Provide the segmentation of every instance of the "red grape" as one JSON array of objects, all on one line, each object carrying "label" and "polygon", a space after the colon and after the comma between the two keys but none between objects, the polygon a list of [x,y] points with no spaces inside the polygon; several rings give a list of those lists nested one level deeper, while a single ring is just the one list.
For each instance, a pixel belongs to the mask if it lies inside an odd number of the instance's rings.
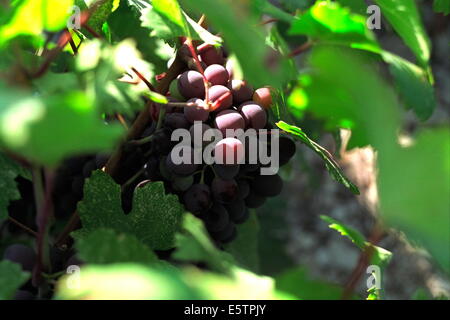
[{"label": "red grape", "polygon": [[190,102],[194,102],[199,106],[197,107],[194,106],[190,107],[184,107],[184,115],[186,119],[192,123],[195,121],[205,121],[208,119],[209,115],[209,111],[203,100],[198,98],[193,98],[187,101]]},{"label": "red grape", "polygon": [[217,64],[212,64],[205,69],[204,74],[207,80],[213,85],[226,85],[229,79],[229,75],[227,70],[221,65]]},{"label": "red grape", "polygon": [[265,110],[259,105],[252,101],[250,101],[243,104],[239,107],[239,111],[243,117],[246,123],[247,127],[253,128],[257,130],[264,128],[267,122],[267,116]]},{"label": "red grape", "polygon": [[215,85],[210,88],[208,92],[210,101],[213,102],[217,101],[219,98],[223,99],[220,103],[220,104],[219,108],[215,111],[219,111],[227,109],[231,107],[233,102],[233,98],[231,92],[227,87],[220,85]]},{"label": "red grape", "polygon": [[240,163],[244,160],[244,149],[241,141],[235,138],[225,138],[217,143],[214,149],[214,155],[215,163],[217,164],[236,165]]},{"label": "red grape", "polygon": [[229,84],[228,85],[229,88],[232,92],[233,97],[233,101],[235,104],[239,104],[252,99],[253,91],[252,87],[245,81],[241,80],[231,80]]},{"label": "red grape", "polygon": [[241,114],[239,112],[232,110],[224,110],[217,114],[215,119],[214,122],[215,128],[219,129],[222,133],[225,137],[226,135],[226,129],[244,129],[245,127],[245,121]]},{"label": "red grape", "polygon": [[199,72],[190,70],[181,74],[178,80],[178,88],[180,93],[186,98],[204,98],[205,92],[204,81],[203,77]]}]

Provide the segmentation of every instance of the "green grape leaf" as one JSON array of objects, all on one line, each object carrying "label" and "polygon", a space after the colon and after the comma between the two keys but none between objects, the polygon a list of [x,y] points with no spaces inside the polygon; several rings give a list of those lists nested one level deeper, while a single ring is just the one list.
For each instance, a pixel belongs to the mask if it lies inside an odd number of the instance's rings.
[{"label": "green grape leaf", "polygon": [[[107,20],[109,16],[113,11],[115,9],[117,0],[107,0],[96,6],[95,10],[89,19],[88,24],[94,30],[98,33],[102,33],[102,26]],[[91,10],[97,2],[97,0],[84,0],[86,6]]]},{"label": "green grape leaf", "polygon": [[17,163],[12,160],[3,153],[0,152],[0,224],[8,217],[8,213],[7,209],[10,201],[20,199],[20,194],[17,188],[16,177],[20,175],[26,178],[30,178],[29,173],[22,167]]},{"label": "green grape leaf", "polygon": [[76,239],[75,247],[77,250],[77,255],[82,261],[91,264],[134,263],[139,263],[153,265],[162,264],[154,252],[148,247],[138,240],[134,235],[119,233],[112,229],[100,228],[85,236],[78,240]]},{"label": "green grape leaf", "polygon": [[165,104],[166,104],[169,102],[167,98],[167,97],[164,96],[158,93],[153,91],[148,91],[150,92],[144,92],[143,94],[151,100],[156,103]]},{"label": "green grape leaf", "polygon": [[4,87],[0,86],[1,95],[0,122],[0,144],[9,149],[20,154],[37,163],[54,166],[65,157],[78,153],[112,149],[122,133],[122,128],[117,125],[107,125],[102,122],[91,102],[83,93],[74,91],[63,94],[45,95],[38,96]]},{"label": "green grape leaf", "polygon": [[212,242],[206,230],[202,221],[191,214],[185,214],[183,218],[182,227],[182,231],[176,235],[176,250],[172,256],[175,259],[180,261],[195,262],[204,262],[213,270],[224,273],[228,272],[234,262],[232,256],[225,252],[219,250]]},{"label": "green grape leaf", "polygon": [[[101,43],[99,40],[85,41],[76,58],[76,67],[85,85],[87,94],[91,99],[95,101],[101,112],[108,114],[122,113],[128,115],[133,115],[135,111],[140,110],[144,105],[141,97],[142,93],[147,92],[149,89],[143,81],[139,81],[138,84],[134,84],[135,80],[139,80],[136,71],[147,79],[152,79],[154,74],[153,66],[142,59],[141,53],[137,49],[133,39],[124,40],[113,46]],[[121,77],[121,82],[117,79]]]},{"label": "green grape leaf", "polygon": [[66,275],[59,280],[56,289],[55,299],[64,300],[82,299],[83,300],[171,300],[178,299],[183,300],[198,299],[203,298],[200,293],[190,287],[184,280],[181,273],[174,268],[169,269],[153,268],[148,267],[141,264],[131,263],[118,263],[109,265],[91,265],[83,266],[78,274]]},{"label": "green grape leaf", "polygon": [[442,13],[446,15],[450,14],[450,1],[446,0],[434,0],[433,5],[433,9],[435,12]]},{"label": "green grape leaf", "polygon": [[[148,28],[141,25],[141,19],[144,19],[146,9],[148,4],[142,8],[138,8],[135,6],[129,4],[125,1],[121,1],[119,7],[109,17],[107,21],[110,30],[112,41],[116,43],[128,39],[133,39],[144,60],[151,62],[154,67],[154,73],[159,74],[167,70],[167,62],[174,54],[173,49],[160,38],[150,35]],[[154,84],[153,78],[150,74],[148,80]],[[126,24],[122,22],[126,20]]]},{"label": "green grape leaf", "polygon": [[288,22],[286,23],[291,23],[297,18],[292,15],[284,11],[268,1],[264,0],[254,0],[252,2],[251,1],[252,9],[260,14],[265,14],[270,16],[281,21]]},{"label": "green grape leaf", "polygon": [[325,163],[327,169],[334,179],[342,184],[349,189],[355,194],[359,194],[359,190],[357,186],[352,183],[344,174],[339,166],[332,156],[328,151],[312,140],[304,133],[302,129],[292,125],[287,124],[283,120],[276,123],[279,128],[295,137],[315,152],[322,158]]},{"label": "green grape leaf", "polygon": [[133,200],[133,209],[128,215],[124,214],[121,208],[121,197],[120,186],[116,184],[110,176],[97,169],[86,182],[84,189],[84,198],[78,205],[78,211],[83,227],[79,232],[79,236],[84,236],[100,228],[109,228],[122,233],[132,234],[141,242],[156,250],[166,250],[174,247],[176,232],[180,230],[181,221],[184,209],[175,195],[166,195],[162,182],[153,182],[135,190]]},{"label": "green grape leaf", "polygon": [[173,23],[178,29],[180,34],[189,35],[189,30],[187,24],[177,0],[152,0],[153,9],[166,19]]},{"label": "green grape leaf", "polygon": [[[389,146],[396,140],[398,126],[400,122],[400,108],[397,97],[392,87],[377,71],[377,57],[362,51],[339,46],[329,46],[323,45],[312,49],[307,65],[308,71],[301,75],[298,86],[288,99],[289,108],[293,110],[307,110],[319,118],[325,120],[325,128],[332,130],[339,128],[351,129],[351,137],[347,147],[349,148],[360,147],[372,144],[375,148]],[[334,63],[337,58],[341,59],[339,64]],[[323,88],[327,88],[327,94],[323,94]]]},{"label": "green grape leaf", "polygon": [[0,300],[9,300],[13,298],[15,291],[21,287],[30,277],[30,273],[22,271],[21,266],[8,260],[4,260],[0,262]]},{"label": "green grape leaf", "polygon": [[62,29],[66,26],[70,14],[70,10],[73,5],[74,0],[19,0],[12,2],[10,11],[0,26],[0,48],[4,46],[10,40],[18,36],[27,36],[40,37],[43,31],[58,31]]},{"label": "green grape leaf", "polygon": [[237,264],[242,267],[252,271],[258,273],[260,268],[260,258],[258,252],[258,243],[259,223],[255,212],[251,212],[248,220],[241,225],[237,225],[237,238],[225,246],[225,250],[233,256]]},{"label": "green grape leaf", "polygon": [[332,218],[322,214],[321,219],[328,223],[330,228],[336,230],[342,235],[350,239],[359,249],[364,250],[368,250],[366,249],[372,246],[374,250],[371,259],[371,264],[377,265],[384,268],[390,260],[392,256],[391,252],[385,249],[378,246],[375,246],[366,241],[364,236],[358,231],[352,228],[347,226]]},{"label": "green grape leaf", "polygon": [[304,267],[296,267],[282,273],[275,278],[276,282],[276,289],[288,293],[302,300],[339,300],[342,296],[343,288],[337,285],[314,279],[310,276]]},{"label": "green grape leaf", "polygon": [[324,42],[338,44],[357,45],[361,45],[373,47],[379,47],[373,34],[366,26],[366,19],[364,16],[351,13],[349,9],[343,7],[336,2],[318,1],[307,11],[292,23],[289,33],[295,35],[308,35],[314,41]]},{"label": "green grape leaf", "polygon": [[[280,53],[267,46],[264,41],[265,37],[263,28],[257,25],[257,22],[247,16],[238,3],[221,0],[217,0],[212,2],[208,0],[199,0],[195,1],[183,0],[181,2],[184,7],[200,14],[204,14],[208,17],[208,21],[221,35],[230,51],[234,53],[239,61],[244,73],[245,78],[256,87],[261,86],[269,85],[275,88],[279,87],[287,80],[286,73],[286,64]],[[236,32],[236,26],[239,26],[239,32]],[[265,72],[261,72],[262,67]]]},{"label": "green grape leaf", "polygon": [[422,69],[402,58],[393,54],[383,51],[382,53],[383,60],[388,63],[390,72],[394,78],[399,92],[407,109],[412,109],[421,120],[425,121],[431,116],[436,106],[435,96],[433,87],[428,80],[426,72]]},{"label": "green grape leaf", "polygon": [[381,211],[383,216],[389,224],[402,230],[409,238],[427,249],[444,270],[450,273],[450,220],[449,216],[450,200],[450,129],[444,128],[429,129],[419,132],[416,138],[409,147],[403,147],[398,146],[390,153],[379,152],[379,190]]},{"label": "green grape leaf", "polygon": [[383,14],[395,30],[414,53],[421,66],[427,68],[430,57],[430,41],[427,35],[420,16],[415,0],[375,0],[374,2],[380,6],[382,14]]},{"label": "green grape leaf", "polygon": [[363,0],[336,0],[344,7],[346,7],[350,8],[352,12],[362,15],[365,15],[367,12],[367,5],[365,1]]}]

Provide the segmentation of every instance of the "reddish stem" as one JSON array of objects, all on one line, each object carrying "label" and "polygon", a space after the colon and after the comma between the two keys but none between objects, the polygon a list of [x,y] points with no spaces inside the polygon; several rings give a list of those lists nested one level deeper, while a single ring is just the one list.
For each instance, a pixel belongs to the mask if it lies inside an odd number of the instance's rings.
[{"label": "reddish stem", "polygon": [[209,84],[204,74],[204,71],[195,49],[192,42],[192,39],[188,38],[187,38],[185,43],[187,44],[187,45],[198,70],[201,74],[203,78],[203,81],[205,89],[205,103],[209,105]]}]

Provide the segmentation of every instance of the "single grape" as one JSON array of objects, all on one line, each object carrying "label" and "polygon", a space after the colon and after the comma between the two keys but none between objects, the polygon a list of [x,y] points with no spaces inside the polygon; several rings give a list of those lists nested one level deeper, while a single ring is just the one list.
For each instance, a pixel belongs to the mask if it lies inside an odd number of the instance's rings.
[{"label": "single grape", "polygon": [[255,177],[253,181],[250,184],[251,189],[258,194],[264,197],[272,197],[276,196],[282,192],[283,182],[280,176],[277,174],[275,175],[262,175]]},{"label": "single grape", "polygon": [[238,199],[230,203],[225,206],[229,214],[231,221],[232,219],[235,223],[240,222],[241,222],[243,217],[245,214],[247,209],[245,205],[245,203],[243,199]]},{"label": "single grape", "polygon": [[207,213],[206,213],[204,217],[205,225],[208,231],[215,232],[217,232],[223,230],[228,225],[229,221],[229,215],[225,207],[217,203],[215,203]]},{"label": "single grape", "polygon": [[168,128],[161,128],[154,133],[153,143],[155,150],[156,153],[158,153],[162,155],[166,155],[171,151],[173,144],[171,140],[171,130]]},{"label": "single grape", "polygon": [[197,170],[198,166],[198,165],[194,163],[194,149],[190,147],[188,151],[184,149],[181,150],[180,155],[176,155],[182,157],[185,151],[189,153],[190,159],[185,163],[176,164],[173,157],[176,156],[172,153],[170,153],[167,157],[165,163],[169,172],[182,176],[187,176],[192,174]]},{"label": "single grape", "polygon": [[250,187],[249,183],[245,180],[243,179],[239,179],[238,181],[237,179],[238,189],[238,196],[240,199],[244,199],[249,195],[250,191]]},{"label": "single grape", "polygon": [[221,111],[227,109],[231,107],[233,102],[233,97],[231,91],[226,87],[222,85],[215,85],[211,87],[210,86],[208,93],[210,102],[214,103],[215,102],[220,98],[221,99],[220,106],[214,111]]},{"label": "single grape", "polygon": [[229,75],[229,80],[232,80],[234,75],[234,70],[235,66],[234,64],[235,64],[234,60],[230,59],[229,58],[226,62],[226,63],[225,67]]},{"label": "single grape", "polygon": [[287,163],[294,155],[296,151],[296,146],[294,142],[290,139],[286,137],[280,137],[279,142],[280,167],[281,166]]},{"label": "single grape", "polygon": [[203,123],[201,123],[201,129],[199,133],[200,133],[198,138],[195,133],[195,124],[191,126],[190,131],[191,139],[193,143],[194,146],[199,147],[204,147],[208,145],[212,141],[203,141],[203,137],[205,132],[212,128],[208,125]]},{"label": "single grape", "polygon": [[225,61],[223,54],[222,48],[217,48],[213,46],[211,46],[203,50],[200,54],[201,60],[208,65],[217,64],[223,65]]},{"label": "single grape", "polygon": [[231,80],[228,85],[228,87],[231,91],[233,96],[233,102],[236,104],[240,104],[246,101],[248,101],[252,99],[253,91],[253,89],[246,81],[242,80]]},{"label": "single grape", "polygon": [[257,130],[264,128],[267,122],[267,116],[265,110],[260,106],[254,102],[250,101],[242,104],[238,109],[238,110],[244,119],[247,127],[253,128]]},{"label": "single grape", "polygon": [[20,265],[24,271],[28,271],[31,272],[35,264],[36,260],[36,255],[33,249],[29,247],[22,244],[12,244],[5,249],[3,256],[4,259],[16,263]]},{"label": "single grape", "polygon": [[247,207],[252,208],[257,208],[263,205],[266,199],[267,198],[256,193],[252,190],[250,190],[249,194],[245,199],[245,203]]},{"label": "single grape", "polygon": [[221,65],[217,64],[212,64],[205,69],[204,74],[207,80],[213,85],[226,85],[229,79],[229,75],[227,70],[226,69],[226,68]]},{"label": "single grape", "polygon": [[189,188],[183,196],[183,202],[187,210],[195,214],[203,212],[210,208],[212,202],[211,199],[211,194],[210,189],[207,185],[203,184],[194,184]]},{"label": "single grape", "polygon": [[226,138],[221,140],[215,145],[214,152],[214,159],[216,164],[237,165],[241,163],[244,159],[244,148],[240,140],[233,138]]},{"label": "single grape", "polygon": [[234,223],[230,221],[225,227],[223,230],[216,232],[210,232],[212,238],[217,241],[224,243],[230,242],[231,241],[235,238],[236,234],[236,227]]},{"label": "single grape", "polygon": [[241,114],[238,112],[234,110],[224,110],[217,114],[214,123],[215,128],[219,129],[222,132],[223,136],[226,136],[226,129],[244,129],[245,127],[245,121]]},{"label": "single grape", "polygon": [[194,181],[194,177],[191,175],[189,176],[184,176],[186,177],[180,176],[178,176],[174,177],[172,184],[172,186],[174,190],[179,192],[183,192],[187,190],[193,185]]},{"label": "single grape", "polygon": [[228,165],[218,164],[214,163],[213,166],[214,171],[217,175],[219,177],[222,179],[226,180],[230,180],[236,177],[239,172],[240,167],[239,164],[233,165]]},{"label": "single grape", "polygon": [[209,115],[209,111],[207,107],[202,99],[194,98],[191,99],[186,102],[190,102],[195,103],[199,106],[197,107],[194,106],[190,107],[184,107],[184,115],[187,120],[191,123],[194,123],[194,121],[205,121],[208,119]]},{"label": "single grape", "polygon": [[184,114],[180,113],[171,113],[165,115],[164,124],[168,127],[174,129],[182,128],[185,129],[189,129],[190,125],[191,125],[189,121],[186,118]]},{"label": "single grape", "polygon": [[213,179],[211,186],[211,190],[214,198],[217,202],[225,204],[233,201],[237,199],[238,193],[238,189],[237,184],[235,180],[224,180],[217,177]]},{"label": "single grape", "polygon": [[255,90],[252,100],[259,104],[261,106],[266,109],[270,109],[272,105],[273,101],[272,102],[271,88],[267,87],[262,87],[264,88],[259,88]]},{"label": "single grape", "polygon": [[199,98],[203,99],[205,94],[205,89],[203,75],[196,71],[190,70],[181,74],[178,80],[178,87],[179,91],[186,99],[195,98]]}]

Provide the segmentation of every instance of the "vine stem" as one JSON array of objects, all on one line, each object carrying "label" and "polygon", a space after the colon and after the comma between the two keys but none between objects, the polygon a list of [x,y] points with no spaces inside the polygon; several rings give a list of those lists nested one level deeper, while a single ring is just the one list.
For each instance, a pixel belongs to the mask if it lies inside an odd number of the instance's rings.
[{"label": "vine stem", "polygon": [[381,225],[378,222],[374,227],[368,240],[368,242],[371,244],[365,248],[361,254],[358,261],[351,274],[345,286],[342,294],[341,299],[346,300],[350,299],[358,283],[365,272],[375,251],[375,246],[382,238],[384,234],[384,231]]},{"label": "vine stem", "polygon": [[37,232],[28,227],[17,220],[9,216],[8,219],[8,220],[16,225],[25,231],[29,233],[35,237],[37,238],[38,234]]},{"label": "vine stem", "polygon": [[49,255],[48,237],[49,237],[48,233],[52,216],[52,194],[53,188],[54,172],[49,170],[45,172],[46,183],[44,192],[44,187],[41,170],[38,166],[33,169],[33,183],[37,192],[36,199],[40,203],[37,203],[37,214],[36,221],[38,228],[37,241],[37,263],[33,271],[33,284],[40,287],[44,294],[47,288],[46,283],[42,283],[42,272],[51,270]]},{"label": "vine stem", "polygon": [[307,41],[295,49],[290,52],[287,56],[287,57],[291,58],[300,54],[306,51],[312,47],[313,43],[312,41]]}]

